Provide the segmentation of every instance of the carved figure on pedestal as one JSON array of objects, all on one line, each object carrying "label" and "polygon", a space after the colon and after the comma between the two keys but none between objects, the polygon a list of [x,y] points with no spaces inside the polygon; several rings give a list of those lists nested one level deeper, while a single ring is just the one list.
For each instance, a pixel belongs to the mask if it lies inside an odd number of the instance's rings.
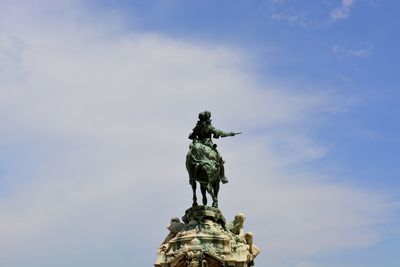
[{"label": "carved figure on pedestal", "polygon": [[170,223],[167,227],[167,228],[170,232],[161,245],[160,250],[165,251],[167,251],[169,248],[169,241],[172,239],[183,229],[184,225],[181,221],[180,223],[180,219],[175,217],[171,219]]},{"label": "carved figure on pedestal", "polygon": [[227,230],[229,230],[233,235],[234,233],[236,241],[245,244],[249,246],[249,251],[252,258],[250,261],[251,263],[255,257],[259,254],[260,250],[256,247],[255,246],[253,250],[253,233],[251,232],[245,232],[243,231],[244,223],[245,219],[246,219],[243,213],[237,213],[239,214],[235,215],[234,220],[226,225]]},{"label": "carved figure on pedestal", "polygon": [[206,192],[208,192],[212,198],[213,203],[212,204],[213,207],[218,207],[218,196],[220,181],[227,184],[228,180],[225,176],[224,167],[224,162],[217,149],[217,145],[212,143],[212,138],[234,136],[241,133],[225,132],[214,128],[211,123],[211,114],[208,110],[200,113],[198,117],[199,119],[191,134],[189,135],[189,139],[193,140],[186,157],[186,167],[189,174],[189,181],[193,191],[193,206],[197,206],[196,187],[196,181],[199,182],[202,195],[202,201],[203,205],[207,205],[207,201]]}]

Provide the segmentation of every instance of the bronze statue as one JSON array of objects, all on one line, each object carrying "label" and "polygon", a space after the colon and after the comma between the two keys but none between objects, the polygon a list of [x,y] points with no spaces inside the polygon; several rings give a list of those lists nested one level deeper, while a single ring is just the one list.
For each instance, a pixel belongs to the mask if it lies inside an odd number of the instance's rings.
[{"label": "bronze statue", "polygon": [[229,132],[224,132],[213,127],[211,123],[211,113],[208,111],[204,111],[199,114],[197,123],[189,137],[193,141],[189,148],[189,151],[186,157],[186,167],[189,174],[190,185],[192,186],[193,192],[193,206],[197,206],[196,187],[196,181],[199,182],[203,199],[202,200],[203,205],[207,205],[207,201],[206,192],[208,192],[213,200],[212,207],[218,207],[218,199],[219,185],[220,181],[227,184],[228,180],[225,176],[224,167],[224,162],[217,149],[217,145],[212,142],[212,138],[234,136],[241,133]]},{"label": "bronze statue", "polygon": [[[227,183],[224,171],[224,162],[211,138],[234,136],[241,133],[220,131],[211,125],[211,114],[208,110],[199,114],[199,120],[188,138],[192,140],[186,158],[186,167],[189,174],[190,184],[193,190],[193,206],[186,210],[181,222],[179,218],[173,218],[168,226],[169,234],[158,249],[155,267],[207,267],[228,266],[245,267],[254,266],[254,259],[260,252],[259,248],[253,244],[253,233],[244,231],[245,216],[241,213],[236,214],[233,221],[227,223],[222,213],[218,208],[218,194],[220,182]],[[197,205],[196,190],[197,181],[199,183],[203,199],[203,205]],[[207,206],[207,192],[212,196],[212,207]]]}]

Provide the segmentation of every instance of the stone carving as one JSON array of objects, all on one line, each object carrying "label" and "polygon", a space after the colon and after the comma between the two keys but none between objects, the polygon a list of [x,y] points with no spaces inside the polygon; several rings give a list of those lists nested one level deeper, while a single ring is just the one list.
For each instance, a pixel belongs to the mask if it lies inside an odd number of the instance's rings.
[{"label": "stone carving", "polygon": [[252,252],[253,240],[253,236],[252,232],[243,233],[244,222],[246,218],[245,217],[243,213],[237,213],[239,214],[235,215],[234,220],[231,222],[227,224],[227,228],[230,232],[234,234],[237,241],[245,244],[249,245],[249,250],[251,254]]},{"label": "stone carving", "polygon": [[[184,224],[176,221],[179,231],[173,234],[171,240],[171,230],[166,239],[168,241],[162,245],[158,251],[155,267],[185,266],[186,267],[220,267],[225,266],[246,267],[254,265],[254,258],[258,255],[260,251],[253,243],[253,238],[251,233],[243,233],[244,214],[239,214],[235,216],[235,220],[231,223],[225,225],[225,220],[219,209],[206,206],[197,206],[186,210],[185,214],[182,219]],[[248,238],[251,234],[251,239]]]},{"label": "stone carving", "polygon": [[167,227],[167,228],[170,232],[166,238],[165,239],[160,248],[160,250],[167,251],[169,248],[168,243],[169,245],[169,241],[175,237],[182,229],[184,226],[184,224],[180,222],[179,218],[175,218],[177,217],[171,219],[170,223]]},{"label": "stone carving", "polygon": [[189,174],[189,182],[192,187],[193,193],[193,206],[197,206],[196,187],[196,180],[200,185],[203,205],[207,205],[207,201],[206,192],[208,192],[212,199],[212,207],[218,207],[218,196],[220,181],[227,184],[228,180],[225,176],[224,167],[224,162],[217,149],[217,145],[212,142],[212,138],[234,136],[241,133],[229,132],[224,132],[213,127],[211,123],[211,113],[208,111],[204,111],[199,114],[199,119],[197,123],[189,137],[192,141],[186,157],[186,167]]}]

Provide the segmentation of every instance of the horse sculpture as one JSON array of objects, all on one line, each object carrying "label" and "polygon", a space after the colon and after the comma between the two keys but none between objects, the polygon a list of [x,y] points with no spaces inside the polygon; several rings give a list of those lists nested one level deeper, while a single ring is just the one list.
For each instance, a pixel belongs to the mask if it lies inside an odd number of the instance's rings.
[{"label": "horse sculpture", "polygon": [[212,206],[218,208],[218,195],[220,184],[220,182],[227,183],[228,181],[224,173],[224,162],[216,149],[216,145],[212,143],[212,137],[217,138],[221,137],[234,136],[241,133],[228,132],[224,132],[215,128],[211,124],[211,114],[208,110],[199,114],[199,120],[189,137],[193,141],[186,156],[186,167],[189,174],[190,184],[192,186],[193,194],[193,206],[197,206],[196,186],[196,181],[200,184],[200,188],[202,195],[202,201],[203,205],[207,205],[207,199],[206,192],[208,192],[212,199]]},{"label": "horse sculpture", "polygon": [[207,205],[207,199],[206,192],[208,192],[212,199],[212,207],[218,207],[218,198],[219,186],[220,188],[222,161],[221,163],[220,157],[217,151],[204,144],[198,142],[191,145],[190,149],[186,157],[186,167],[189,174],[190,184],[192,186],[193,194],[193,206],[197,206],[196,185],[196,181],[200,184],[200,188],[202,195],[202,201],[203,205]]}]

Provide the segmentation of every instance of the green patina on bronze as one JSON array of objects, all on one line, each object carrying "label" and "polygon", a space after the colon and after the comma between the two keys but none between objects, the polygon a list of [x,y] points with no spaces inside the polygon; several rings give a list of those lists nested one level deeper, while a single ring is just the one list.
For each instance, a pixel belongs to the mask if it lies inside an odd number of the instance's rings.
[{"label": "green patina on bronze", "polygon": [[208,111],[204,111],[199,114],[197,123],[189,137],[192,141],[186,157],[186,166],[189,176],[189,182],[192,187],[193,193],[193,206],[197,206],[196,187],[196,181],[199,183],[203,199],[202,200],[203,205],[207,205],[206,191],[209,193],[213,201],[212,206],[214,207],[218,207],[218,195],[220,182],[227,183],[228,179],[225,177],[224,162],[217,149],[217,145],[213,143],[212,138],[216,138],[234,136],[241,133],[230,132],[226,132],[219,130],[212,126],[211,121],[211,113]]}]

